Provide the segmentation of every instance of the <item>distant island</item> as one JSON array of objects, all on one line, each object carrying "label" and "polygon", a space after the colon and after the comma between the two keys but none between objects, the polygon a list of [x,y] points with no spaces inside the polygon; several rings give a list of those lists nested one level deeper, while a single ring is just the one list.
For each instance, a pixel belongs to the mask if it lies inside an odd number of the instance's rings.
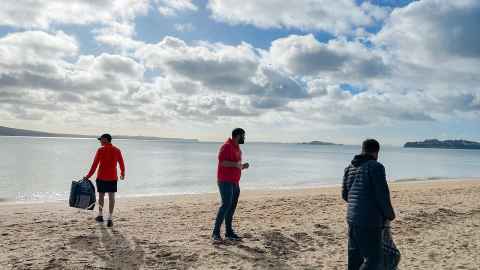
[{"label": "distant island", "polygon": [[[89,135],[68,134],[54,133],[50,133],[46,132],[29,130],[12,128],[0,126],[0,136],[12,136],[35,137],[41,137],[78,138],[96,138],[99,136]],[[198,142],[198,139],[169,138],[156,137],[148,136],[135,136],[117,135],[113,135],[114,139],[121,139],[144,140],[149,140],[154,141],[158,140],[165,141],[172,141],[193,142]]]},{"label": "distant island", "polygon": [[480,143],[478,142],[463,140],[448,140],[442,141],[435,139],[429,139],[422,142],[408,142],[403,146],[406,148],[430,148],[453,149],[473,149],[480,150]]},{"label": "distant island", "polygon": [[318,141],[313,141],[309,142],[303,142],[299,144],[314,145],[343,145],[341,144],[337,144],[328,142]]}]

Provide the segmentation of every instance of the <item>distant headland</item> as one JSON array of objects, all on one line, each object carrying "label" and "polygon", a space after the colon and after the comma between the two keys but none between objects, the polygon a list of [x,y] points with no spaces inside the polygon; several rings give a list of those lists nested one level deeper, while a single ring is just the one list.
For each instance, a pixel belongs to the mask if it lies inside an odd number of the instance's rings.
[{"label": "distant headland", "polygon": [[341,144],[337,144],[329,142],[317,141],[313,141],[309,142],[303,142],[299,144],[314,145],[343,145]]},{"label": "distant headland", "polygon": [[[37,137],[68,138],[95,138],[99,136],[88,135],[68,134],[57,133],[53,133],[38,131],[29,130],[23,129],[19,129],[0,126],[0,136],[12,136],[33,137]],[[148,136],[135,136],[117,135],[113,135],[114,139],[130,139],[134,140],[169,141],[195,142],[198,142],[198,139],[169,138],[156,137]]]},{"label": "distant headland", "polygon": [[442,141],[435,139],[427,139],[429,140],[425,140],[422,142],[408,142],[403,146],[406,148],[431,148],[452,149],[473,149],[480,150],[480,143],[478,142],[463,140],[446,140]]}]

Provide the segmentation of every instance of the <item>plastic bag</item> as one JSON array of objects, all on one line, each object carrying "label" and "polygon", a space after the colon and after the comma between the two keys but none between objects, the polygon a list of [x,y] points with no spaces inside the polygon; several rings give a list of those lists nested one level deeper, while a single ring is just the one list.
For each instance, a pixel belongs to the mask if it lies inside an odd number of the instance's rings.
[{"label": "plastic bag", "polygon": [[394,242],[392,237],[391,228],[389,227],[385,227],[383,231],[383,245],[384,265],[384,269],[389,270],[397,270],[398,265],[400,261],[401,257],[400,251],[399,251]]}]

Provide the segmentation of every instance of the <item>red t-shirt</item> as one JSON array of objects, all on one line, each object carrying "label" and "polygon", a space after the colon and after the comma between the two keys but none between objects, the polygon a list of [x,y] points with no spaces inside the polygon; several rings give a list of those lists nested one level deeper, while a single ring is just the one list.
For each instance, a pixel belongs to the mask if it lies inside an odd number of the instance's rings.
[{"label": "red t-shirt", "polygon": [[99,169],[97,173],[97,179],[105,181],[118,181],[117,170],[117,163],[120,165],[121,175],[125,177],[125,168],[123,158],[120,150],[116,147],[109,143],[99,148],[96,153],[94,161],[89,172],[86,177],[89,178],[94,174],[99,164]]},{"label": "red t-shirt", "polygon": [[218,158],[218,163],[217,178],[219,182],[224,182],[239,183],[241,175],[241,169],[233,167],[228,167],[222,166],[222,161],[241,162],[242,160],[242,153],[239,146],[234,143],[232,139],[228,139],[221,147],[219,151]]}]

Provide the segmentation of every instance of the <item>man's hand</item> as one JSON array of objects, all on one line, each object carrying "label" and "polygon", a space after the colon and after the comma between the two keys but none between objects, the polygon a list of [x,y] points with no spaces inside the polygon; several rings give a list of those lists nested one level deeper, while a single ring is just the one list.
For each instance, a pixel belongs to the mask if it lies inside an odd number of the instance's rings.
[{"label": "man's hand", "polygon": [[248,169],[249,167],[249,163],[245,163],[242,165],[242,169]]},{"label": "man's hand", "polygon": [[389,219],[385,220],[384,225],[384,227],[391,227],[391,220],[387,220]]},{"label": "man's hand", "polygon": [[90,180],[89,179],[89,177],[88,179],[85,175],[82,179],[84,181]]},{"label": "man's hand", "polygon": [[124,174],[123,176],[122,174],[120,177],[121,180],[124,180],[125,178]]}]

